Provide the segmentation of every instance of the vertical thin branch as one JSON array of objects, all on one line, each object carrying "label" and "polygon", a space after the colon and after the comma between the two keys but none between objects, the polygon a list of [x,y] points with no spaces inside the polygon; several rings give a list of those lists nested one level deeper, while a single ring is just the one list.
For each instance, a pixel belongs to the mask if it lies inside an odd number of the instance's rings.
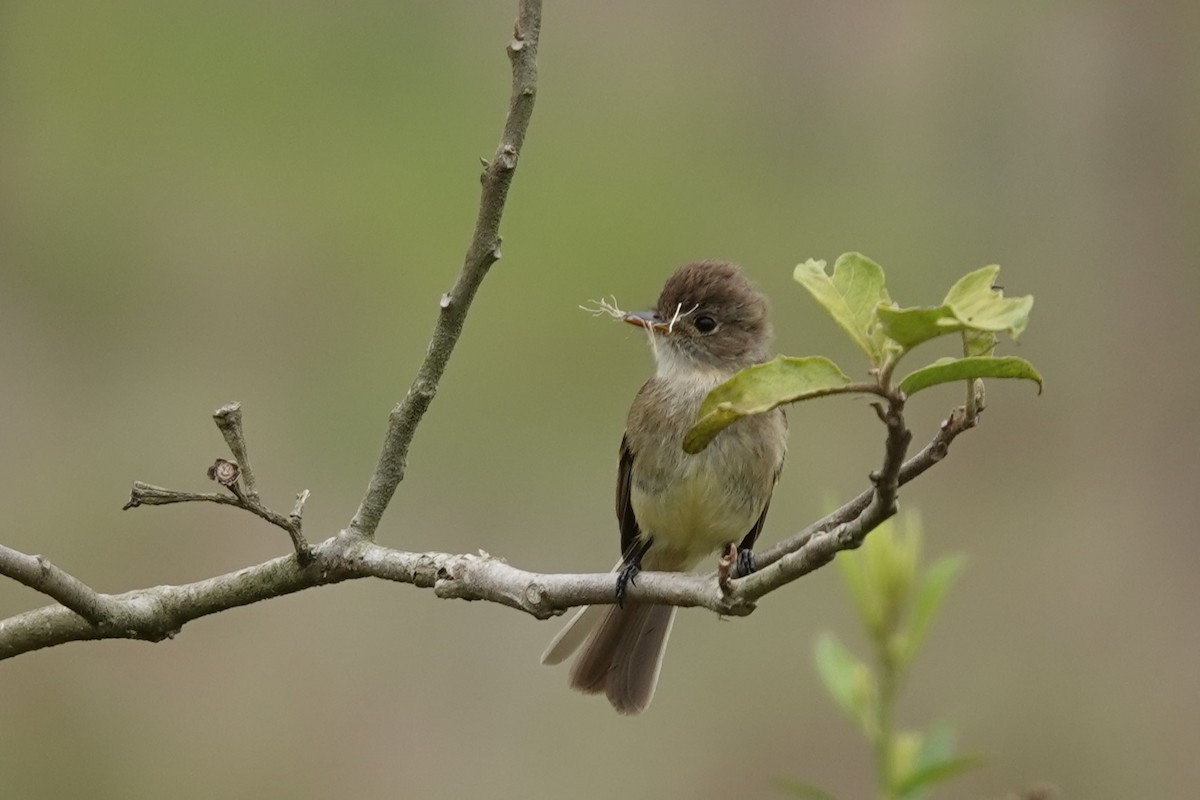
[{"label": "vertical thin branch", "polygon": [[407,453],[416,429],[436,393],[439,382],[462,330],[468,310],[478,288],[489,269],[501,257],[499,227],[506,199],[533,110],[537,79],[536,59],[541,19],[541,0],[521,0],[512,38],[507,49],[512,66],[512,91],[508,114],[499,146],[481,176],[482,192],[475,228],[461,271],[452,289],[441,298],[439,315],[423,362],[405,397],[390,413],[387,433],[379,460],[364,497],[350,525],[352,532],[372,539],[382,516],[405,472]]}]

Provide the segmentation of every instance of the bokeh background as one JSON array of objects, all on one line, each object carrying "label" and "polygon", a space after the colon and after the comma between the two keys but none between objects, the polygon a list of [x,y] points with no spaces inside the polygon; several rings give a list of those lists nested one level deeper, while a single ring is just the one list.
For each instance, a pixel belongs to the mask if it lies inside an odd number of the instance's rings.
[{"label": "bokeh background", "polygon": [[[581,313],[579,303],[612,293],[625,308],[648,304],[673,266],[701,256],[739,260],[773,299],[779,351],[828,354],[858,375],[856,351],[789,278],[794,263],[859,249],[884,264],[893,298],[932,304],[962,272],[998,262],[1007,293],[1036,295],[1032,326],[1015,348],[1047,375],[1047,392],[993,382],[984,425],[959,440],[949,460],[903,493],[902,507],[922,512],[930,554],[967,553],[970,563],[918,664],[900,713],[907,725],[953,720],[965,749],[987,754],[988,765],[937,796],[992,798],[1044,781],[1069,798],[1183,798],[1199,786],[1200,650],[1196,366],[1200,183],[1200,6],[1193,4],[615,2],[547,4],[538,103],[503,225],[504,256],[486,281],[379,535],[383,544],[419,550],[488,551],[534,571],[601,571],[618,555],[611,497],[625,406],[652,366],[638,331]],[[388,410],[404,393],[467,242],[478,199],[479,157],[493,153],[507,101],[512,2],[114,2],[99,4],[7,1],[0,12],[0,541],[53,559],[104,591],[202,579],[287,552],[282,533],[230,508],[181,507],[120,511],[132,479],[198,490],[223,444],[208,415],[222,402],[242,400],[263,495],[280,508],[308,487],[307,531],[320,540],[348,522],[374,465]],[[540,667],[537,656],[559,624],[381,582],[360,580],[198,620],[169,643],[87,642],[22,656],[0,666],[0,790],[6,798],[773,797],[772,778],[805,778],[851,798],[870,794],[869,756],[819,687],[810,656],[815,635],[831,628],[862,650],[836,570],[826,569],[772,596],[751,618],[725,622],[699,610],[682,614],[652,710],[632,720],[565,689],[565,672]],[[764,535],[771,542],[861,489],[880,454],[881,428],[861,402],[831,399],[792,411],[791,457]],[[959,397],[958,387],[920,396],[910,414],[920,442]],[[13,614],[45,602],[22,586],[0,581],[0,613]]]}]

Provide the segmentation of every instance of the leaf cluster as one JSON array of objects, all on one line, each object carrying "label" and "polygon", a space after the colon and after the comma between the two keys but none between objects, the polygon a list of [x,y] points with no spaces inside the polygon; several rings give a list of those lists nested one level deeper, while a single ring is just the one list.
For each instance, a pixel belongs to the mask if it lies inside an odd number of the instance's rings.
[{"label": "leaf cluster", "polygon": [[[938,306],[901,307],[888,295],[883,267],[859,253],[846,253],[837,259],[830,275],[825,262],[811,259],[795,268],[794,277],[866,355],[873,381],[855,384],[833,361],[821,356],[799,358],[783,356],[742,371],[712,391],[703,402],[694,425],[685,439],[685,450],[700,452],[720,431],[743,416],[762,413],[780,405],[833,394],[872,392],[886,396],[896,391],[906,397],[936,385],[966,380],[969,406],[973,408],[984,378],[1017,378],[1035,381],[1041,391],[1043,380],[1031,363],[1018,357],[994,355],[999,333],[1006,333],[1015,341],[1027,327],[1033,296],[1006,298],[995,283],[1000,267],[991,265],[971,272],[955,282]],[[913,370],[895,383],[892,377],[901,359],[919,345],[943,336],[959,336],[962,356],[942,358]]]}]

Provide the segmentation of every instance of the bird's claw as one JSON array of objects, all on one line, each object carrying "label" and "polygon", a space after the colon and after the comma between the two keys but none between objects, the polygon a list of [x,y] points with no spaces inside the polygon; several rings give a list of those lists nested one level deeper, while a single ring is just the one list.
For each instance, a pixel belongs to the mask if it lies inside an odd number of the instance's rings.
[{"label": "bird's claw", "polygon": [[641,569],[640,563],[633,562],[625,564],[617,573],[617,577],[615,593],[616,600],[618,607],[623,608],[625,597],[629,587],[636,585],[636,578]]},{"label": "bird's claw", "polygon": [[736,559],[738,576],[744,577],[757,571],[757,564],[753,551],[747,548],[738,551]]}]

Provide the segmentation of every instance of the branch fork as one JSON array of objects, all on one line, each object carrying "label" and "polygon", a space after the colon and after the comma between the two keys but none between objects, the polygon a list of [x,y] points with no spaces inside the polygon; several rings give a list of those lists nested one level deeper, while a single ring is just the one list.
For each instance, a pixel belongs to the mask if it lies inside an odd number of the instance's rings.
[{"label": "branch fork", "polygon": [[226,489],[230,494],[185,492],[157,486],[138,481],[134,482],[129,499],[122,509],[127,510],[144,505],[165,505],[187,502],[209,502],[239,507],[287,531],[300,566],[306,566],[313,561],[312,551],[302,532],[302,518],[303,506],[309,496],[308,490],[300,491],[290,514],[285,516],[273,511],[262,503],[256,490],[243,429],[240,403],[233,402],[214,411],[213,418],[224,437],[235,460],[219,458],[206,470],[208,477]]}]

